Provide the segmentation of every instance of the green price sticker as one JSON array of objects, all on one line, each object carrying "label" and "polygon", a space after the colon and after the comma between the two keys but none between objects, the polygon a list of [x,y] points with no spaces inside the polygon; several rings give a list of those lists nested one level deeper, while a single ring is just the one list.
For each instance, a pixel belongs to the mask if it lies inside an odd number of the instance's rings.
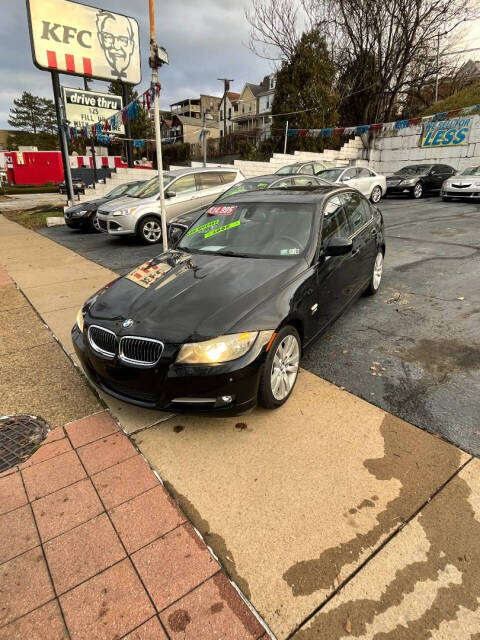
[{"label": "green price sticker", "polygon": [[205,232],[204,238],[208,238],[222,232],[232,228],[240,226],[241,222],[241,221],[237,220],[237,221],[227,224],[206,233]]},{"label": "green price sticker", "polygon": [[211,221],[204,224],[187,232],[187,236],[190,236],[199,232],[205,231],[207,229],[215,226],[218,225],[219,221],[218,219]]}]

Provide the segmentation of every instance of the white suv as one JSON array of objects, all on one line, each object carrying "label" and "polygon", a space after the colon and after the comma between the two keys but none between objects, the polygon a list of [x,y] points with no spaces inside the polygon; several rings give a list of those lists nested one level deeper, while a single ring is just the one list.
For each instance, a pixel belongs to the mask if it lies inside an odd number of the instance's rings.
[{"label": "white suv", "polygon": [[[167,221],[185,213],[204,207],[211,203],[221,194],[234,184],[245,179],[243,175],[238,169],[218,168],[187,168],[164,172],[165,201]],[[96,211],[100,229],[112,235],[136,235],[146,244],[158,243],[161,239],[161,220],[159,214],[159,197],[158,178],[154,177],[133,195],[103,205]]]}]

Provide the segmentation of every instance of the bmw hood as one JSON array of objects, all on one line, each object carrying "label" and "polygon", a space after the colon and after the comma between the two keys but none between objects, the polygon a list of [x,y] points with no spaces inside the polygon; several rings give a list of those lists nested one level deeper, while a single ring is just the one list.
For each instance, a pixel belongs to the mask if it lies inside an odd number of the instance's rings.
[{"label": "bmw hood", "polygon": [[[281,319],[280,302],[284,285],[292,281],[306,269],[306,262],[302,259],[275,259],[241,258],[208,254],[191,254],[180,251],[171,250],[149,261],[118,280],[100,295],[86,315],[86,324],[98,324],[120,335],[125,334],[157,338],[173,344],[208,339],[219,335],[250,330],[268,330],[276,327]],[[134,324],[127,329],[122,328],[122,324],[125,319],[131,319]]]}]

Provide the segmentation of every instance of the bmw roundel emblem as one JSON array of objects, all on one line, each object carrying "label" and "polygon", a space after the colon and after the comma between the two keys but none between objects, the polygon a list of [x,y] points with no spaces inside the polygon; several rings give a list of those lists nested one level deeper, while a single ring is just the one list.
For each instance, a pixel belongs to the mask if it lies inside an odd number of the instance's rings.
[{"label": "bmw roundel emblem", "polygon": [[134,322],[132,319],[127,319],[123,321],[122,326],[125,328],[130,328],[132,325],[133,327]]}]

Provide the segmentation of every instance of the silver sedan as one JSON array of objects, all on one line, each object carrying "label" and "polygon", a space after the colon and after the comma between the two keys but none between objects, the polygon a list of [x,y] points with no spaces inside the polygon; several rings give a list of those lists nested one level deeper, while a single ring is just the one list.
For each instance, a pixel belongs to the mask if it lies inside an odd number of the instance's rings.
[{"label": "silver sedan", "polygon": [[454,198],[480,198],[480,166],[473,166],[467,168],[443,182],[441,190],[441,196],[444,201],[450,201]]}]

